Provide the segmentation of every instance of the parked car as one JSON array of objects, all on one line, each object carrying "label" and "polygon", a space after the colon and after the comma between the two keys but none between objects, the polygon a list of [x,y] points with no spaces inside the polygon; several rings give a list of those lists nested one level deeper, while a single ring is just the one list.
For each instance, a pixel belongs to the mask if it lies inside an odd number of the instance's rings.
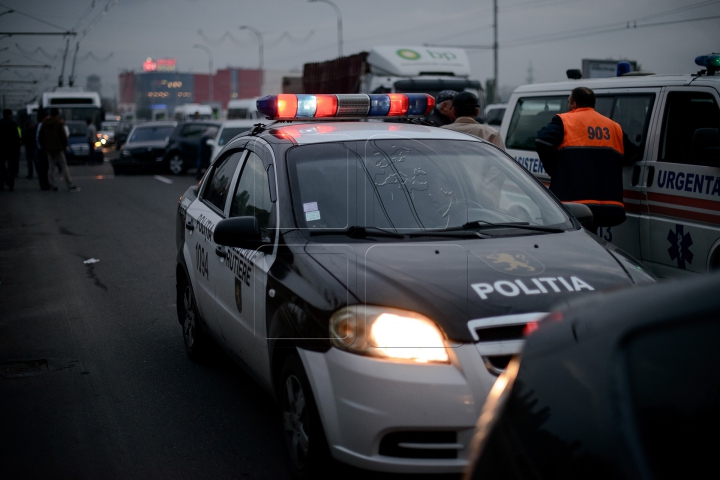
[{"label": "parked car", "polygon": [[196,164],[200,140],[209,127],[219,128],[220,122],[196,121],[190,121],[177,124],[176,128],[171,134],[165,155],[165,163],[172,174],[179,175],[183,174],[190,168],[194,168]]},{"label": "parked car", "polygon": [[540,322],[537,330],[528,337],[522,355],[514,358],[489,395],[479,421],[474,443],[477,449],[466,479],[502,480],[587,479],[657,479],[706,478],[715,468],[715,455],[720,447],[716,433],[720,428],[720,351],[717,347],[720,329],[720,274],[707,277],[671,282],[625,291],[595,295],[566,310],[555,313]]},{"label": "parked car", "polygon": [[242,120],[229,120],[222,123],[218,130],[216,137],[211,142],[213,149],[210,163],[212,164],[224,146],[235,137],[253,128],[253,126],[259,122],[259,120],[244,119]]},{"label": "parked car", "polygon": [[148,122],[134,128],[131,132],[127,141],[123,146],[118,157],[110,161],[116,175],[127,172],[130,168],[139,168],[145,170],[158,170],[167,168],[165,153],[170,136],[176,126],[176,122],[164,121],[166,122]]},{"label": "parked car", "polygon": [[484,124],[497,128],[499,130],[508,104],[490,104],[485,107],[484,112]]},{"label": "parked car", "polygon": [[96,148],[93,153],[92,158],[89,153],[89,146],[87,140],[87,124],[83,121],[66,121],[65,124],[68,128],[69,133],[68,140],[68,145],[66,151],[66,159],[68,164],[102,163],[103,159],[103,154],[101,150]]}]

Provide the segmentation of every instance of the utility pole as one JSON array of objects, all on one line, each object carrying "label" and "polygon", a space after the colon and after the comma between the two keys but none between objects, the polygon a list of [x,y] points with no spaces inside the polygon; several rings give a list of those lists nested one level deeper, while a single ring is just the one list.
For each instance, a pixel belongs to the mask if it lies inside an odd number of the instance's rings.
[{"label": "utility pole", "polygon": [[259,68],[260,72],[259,91],[260,96],[262,93],[262,86],[264,73],[263,69],[264,63],[263,38],[261,32],[255,28],[250,26],[243,25],[238,28],[241,30],[249,30],[254,33],[257,37],[259,45]]},{"label": "utility pole", "polygon": [[336,4],[329,0],[309,0],[310,3],[316,2],[320,2],[328,4],[333,7],[336,13],[337,18],[338,32],[338,51],[339,57],[343,57],[343,45],[342,26],[342,22],[341,13],[339,9]]},{"label": "utility pole", "polygon": [[498,89],[499,91],[498,76],[498,5],[497,0],[493,0],[493,28],[494,40],[493,44],[494,56],[494,76],[493,103],[499,103],[499,96]]},{"label": "utility pole", "polygon": [[195,44],[192,48],[202,49],[208,54],[209,58],[209,101],[213,103],[213,58],[211,50],[207,47],[199,44]]},{"label": "utility pole", "polygon": [[533,68],[532,61],[530,61],[528,69],[527,84],[532,84],[534,80],[533,73]]},{"label": "utility pole", "polygon": [[69,39],[67,39],[66,42],[66,47],[64,52],[62,66],[61,73],[58,80],[58,86],[61,87],[63,86],[64,78],[64,74],[66,62],[69,46]]}]

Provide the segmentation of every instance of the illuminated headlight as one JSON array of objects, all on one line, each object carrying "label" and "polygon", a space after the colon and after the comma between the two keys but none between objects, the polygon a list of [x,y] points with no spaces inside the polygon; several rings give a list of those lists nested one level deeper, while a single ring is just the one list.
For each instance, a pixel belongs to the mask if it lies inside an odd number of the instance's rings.
[{"label": "illuminated headlight", "polygon": [[101,142],[95,142],[95,147],[100,147],[102,145]]},{"label": "illuminated headlight", "polygon": [[421,314],[409,311],[384,307],[361,305],[354,305],[342,309],[334,313],[330,320],[330,333],[332,344],[338,348],[354,353],[381,358],[422,363],[448,363],[449,359],[445,344],[445,335],[433,321]]},{"label": "illuminated headlight", "polygon": [[101,141],[101,144],[105,145],[104,144],[106,143],[106,139],[104,137]]}]

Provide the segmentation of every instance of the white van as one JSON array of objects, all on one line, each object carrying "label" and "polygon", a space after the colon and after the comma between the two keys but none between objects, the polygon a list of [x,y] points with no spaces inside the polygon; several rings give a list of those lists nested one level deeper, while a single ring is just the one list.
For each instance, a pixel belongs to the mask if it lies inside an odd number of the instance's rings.
[{"label": "white van", "polygon": [[629,138],[642,152],[635,162],[623,168],[624,198],[627,220],[619,226],[598,229],[597,236],[616,245],[639,260],[659,277],[669,277],[720,269],[720,160],[716,133],[706,130],[696,133],[698,129],[720,129],[720,75],[660,75],[632,76],[528,85],[517,88],[511,97],[500,129],[508,154],[546,184],[551,180],[545,172],[535,150],[535,139],[538,131],[550,122],[554,115],[567,111],[567,99],[572,89],[581,86],[591,88],[597,96],[596,110],[619,123]]},{"label": "white van", "polygon": [[256,104],[258,98],[254,98],[250,99],[242,99],[230,100],[228,103],[227,116],[227,120],[233,120],[254,119],[263,118],[258,112]]},{"label": "white van", "polygon": [[175,121],[183,121],[196,119],[195,115],[198,115],[197,119],[204,120],[209,120],[213,118],[213,111],[211,106],[198,104],[184,104],[175,108],[173,117]]}]

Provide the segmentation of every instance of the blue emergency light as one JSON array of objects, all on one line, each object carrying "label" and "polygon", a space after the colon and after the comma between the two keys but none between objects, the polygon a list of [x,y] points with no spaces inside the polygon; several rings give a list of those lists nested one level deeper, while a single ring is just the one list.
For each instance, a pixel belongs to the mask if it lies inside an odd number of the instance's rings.
[{"label": "blue emergency light", "polygon": [[703,55],[696,57],[695,62],[698,66],[706,67],[708,75],[712,75],[720,69],[720,54],[714,53],[707,55]]},{"label": "blue emergency light", "polygon": [[259,112],[269,119],[280,120],[295,120],[372,117],[376,118],[389,117],[421,117],[427,115],[435,107],[435,97],[425,93],[408,94],[388,93],[388,94],[283,94],[266,96],[257,100],[257,107]]}]

